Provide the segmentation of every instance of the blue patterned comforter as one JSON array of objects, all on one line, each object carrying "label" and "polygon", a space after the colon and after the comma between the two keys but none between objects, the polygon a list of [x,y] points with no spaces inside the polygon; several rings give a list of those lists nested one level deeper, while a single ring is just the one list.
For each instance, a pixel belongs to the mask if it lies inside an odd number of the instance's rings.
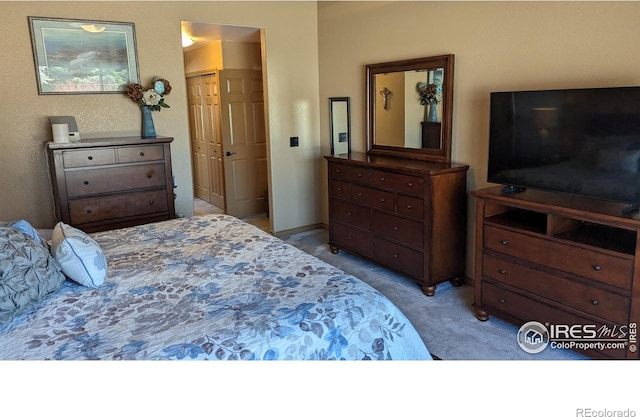
[{"label": "blue patterned comforter", "polygon": [[412,325],[398,308],[372,287],[252,226],[230,216],[210,215],[175,220],[92,234],[104,250],[108,264],[108,274],[104,284],[98,289],[85,288],[67,279],[59,291],[48,297],[33,311],[0,328],[0,359],[102,359],[149,360],[153,359],[342,360],[431,359],[427,349]]}]

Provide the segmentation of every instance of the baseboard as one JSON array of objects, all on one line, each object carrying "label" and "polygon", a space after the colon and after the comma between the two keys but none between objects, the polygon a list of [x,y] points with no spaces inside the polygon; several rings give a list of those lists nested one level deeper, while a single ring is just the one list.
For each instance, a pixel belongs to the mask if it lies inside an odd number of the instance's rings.
[{"label": "baseboard", "polygon": [[280,238],[283,237],[287,237],[291,235],[304,232],[321,228],[327,228],[327,226],[322,223],[318,223],[316,224],[310,225],[281,231],[277,232],[272,232],[273,235]]}]

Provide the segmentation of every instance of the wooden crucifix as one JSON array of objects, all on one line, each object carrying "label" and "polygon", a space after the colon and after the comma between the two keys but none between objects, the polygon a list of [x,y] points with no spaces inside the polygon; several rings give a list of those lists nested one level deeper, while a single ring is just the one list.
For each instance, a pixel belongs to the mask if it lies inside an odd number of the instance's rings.
[{"label": "wooden crucifix", "polygon": [[385,87],[384,89],[379,92],[382,95],[383,99],[383,108],[386,110],[388,110],[389,104],[388,100],[389,96],[393,96],[393,94],[389,89]]}]

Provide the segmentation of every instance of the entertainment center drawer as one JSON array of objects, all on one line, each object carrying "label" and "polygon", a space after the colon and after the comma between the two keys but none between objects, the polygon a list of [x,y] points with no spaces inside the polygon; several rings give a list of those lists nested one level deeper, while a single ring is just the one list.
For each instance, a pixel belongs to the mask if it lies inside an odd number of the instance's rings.
[{"label": "entertainment center drawer", "polygon": [[333,241],[344,248],[366,256],[371,256],[371,246],[370,233],[366,231],[360,230],[341,223],[336,222],[331,225],[333,233]]},{"label": "entertainment center drawer", "polygon": [[118,166],[106,168],[75,171],[66,173],[67,183],[67,192],[70,198],[88,195],[121,191],[136,189],[158,187],[165,185],[165,165],[162,163],[153,164],[126,166]]},{"label": "entertainment center drawer", "polygon": [[[530,321],[536,321],[540,323],[547,323],[555,325],[595,324],[599,328],[606,324],[575,315],[510,291],[487,282],[483,280],[482,285],[482,304],[488,307],[493,311],[509,315],[517,320],[517,325],[521,325]],[[617,359],[624,359],[626,356],[626,349],[611,349],[607,350],[594,352],[597,355],[603,355]],[[606,327],[611,330],[611,324]]]},{"label": "entertainment center drawer", "polygon": [[331,199],[331,212],[333,217],[337,220],[366,230],[370,230],[371,216],[371,210],[370,208],[357,205],[344,201],[336,199]]},{"label": "entertainment center drawer", "polygon": [[330,174],[332,178],[368,184],[371,180],[371,170],[369,169],[356,166],[350,166],[341,164],[337,164],[333,163],[335,164],[330,164]]},{"label": "entertainment center drawer", "polygon": [[633,261],[631,257],[625,258],[573,246],[542,238],[535,237],[488,225],[484,225],[484,247],[490,250],[574,274],[627,290],[631,290],[633,271]]},{"label": "entertainment center drawer", "polygon": [[421,177],[410,176],[410,175],[396,173],[379,170],[373,170],[373,176],[372,183],[377,186],[411,193],[420,194],[424,193],[424,179]]},{"label": "entertainment center drawer", "polygon": [[373,231],[375,235],[421,248],[424,248],[424,242],[423,223],[376,211],[374,209],[373,216]]},{"label": "entertainment center drawer", "polygon": [[560,276],[554,275],[503,259],[485,254],[483,258],[483,276],[508,285],[548,299],[621,325],[626,325],[629,319],[630,298],[604,290],[579,283]]},{"label": "entertainment center drawer", "polygon": [[422,252],[405,247],[385,240],[378,237],[374,237],[373,246],[373,256],[392,268],[405,273],[422,281],[424,274],[424,257]]},{"label": "entertainment center drawer", "polygon": [[395,197],[394,193],[355,185],[352,188],[351,199],[355,202],[357,202],[361,204],[388,210],[393,211],[395,210]]},{"label": "entertainment center drawer", "polygon": [[132,216],[163,212],[167,212],[168,208],[167,203],[167,196],[165,190],[158,190],[132,194],[124,194],[105,197],[92,198],[72,200],[69,203],[71,220],[75,224],[80,224],[94,222],[121,217],[123,213],[127,213],[127,216]]}]

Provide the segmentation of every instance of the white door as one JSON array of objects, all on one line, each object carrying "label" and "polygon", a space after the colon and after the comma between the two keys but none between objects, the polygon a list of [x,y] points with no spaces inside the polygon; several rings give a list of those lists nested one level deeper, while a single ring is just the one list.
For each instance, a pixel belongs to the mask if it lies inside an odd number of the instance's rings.
[{"label": "white door", "polygon": [[205,135],[205,110],[203,106],[203,90],[201,81],[201,77],[187,78],[188,103],[189,107],[190,135],[193,167],[194,185],[194,192],[195,196],[208,202],[211,202],[210,194],[209,173],[207,150],[207,145]]},{"label": "white door", "polygon": [[266,132],[265,123],[262,72],[254,70],[221,70],[219,74],[222,137],[224,160],[226,213],[236,217],[245,217],[267,212],[266,200],[267,184]]}]

